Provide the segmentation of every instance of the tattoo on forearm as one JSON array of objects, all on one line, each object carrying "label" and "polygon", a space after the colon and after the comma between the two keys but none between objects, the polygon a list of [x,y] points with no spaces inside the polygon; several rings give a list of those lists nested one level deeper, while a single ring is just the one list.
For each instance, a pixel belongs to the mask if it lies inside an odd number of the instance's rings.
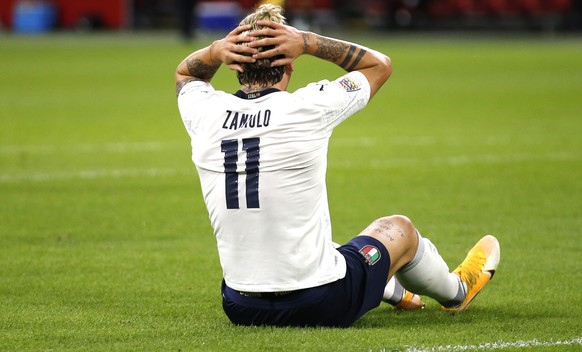
[{"label": "tattoo on forearm", "polygon": [[357,47],[354,45],[350,45],[349,50],[346,56],[343,61],[339,64],[339,66],[345,69],[349,63],[352,59],[355,51],[356,51]]},{"label": "tattoo on forearm", "polygon": [[303,53],[307,52],[309,48],[309,44],[308,39],[309,37],[307,33],[302,33],[303,43]]},{"label": "tattoo on forearm", "polygon": [[209,65],[203,62],[197,58],[193,58],[186,61],[188,72],[194,77],[204,80],[210,80],[218,70],[221,64],[215,65]]},{"label": "tattoo on forearm", "polygon": [[352,71],[357,68],[361,60],[367,51],[362,47],[352,44],[345,43],[318,36],[317,41],[318,46],[316,51],[315,56],[337,63],[340,58],[345,54],[344,58],[338,65],[347,71]]},{"label": "tattoo on forearm", "polygon": [[318,57],[329,61],[336,62],[340,59],[343,54],[349,49],[349,45],[345,43],[318,36],[317,39],[317,48],[315,54]]}]

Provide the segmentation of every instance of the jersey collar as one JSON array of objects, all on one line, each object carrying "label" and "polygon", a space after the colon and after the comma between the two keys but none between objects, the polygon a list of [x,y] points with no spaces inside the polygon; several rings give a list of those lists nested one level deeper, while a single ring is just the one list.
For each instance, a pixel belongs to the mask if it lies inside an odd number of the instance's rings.
[{"label": "jersey collar", "polygon": [[246,93],[241,90],[237,91],[234,95],[239,98],[249,100],[254,99],[265,96],[272,93],[279,92],[280,92],[280,90],[275,88],[268,88],[263,90],[255,92],[250,93]]}]

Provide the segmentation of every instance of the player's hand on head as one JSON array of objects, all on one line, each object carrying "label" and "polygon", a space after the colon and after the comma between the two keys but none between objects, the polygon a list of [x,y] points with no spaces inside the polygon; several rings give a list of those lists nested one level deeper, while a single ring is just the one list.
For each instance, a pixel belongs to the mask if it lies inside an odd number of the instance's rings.
[{"label": "player's hand on head", "polygon": [[265,47],[273,47],[269,49],[255,54],[252,57],[256,59],[272,58],[276,58],[272,63],[272,67],[281,66],[292,63],[296,58],[305,53],[306,48],[305,46],[304,33],[291,26],[278,23],[271,21],[263,20],[256,23],[260,26],[266,26],[267,28],[252,31],[251,35],[256,38],[260,38],[249,43],[249,46],[254,48]]},{"label": "player's hand on head", "polygon": [[246,25],[244,26],[240,26],[231,31],[225,38],[216,41],[212,44],[210,52],[213,59],[218,60],[227,65],[232,70],[242,72],[243,70],[241,63],[252,63],[257,60],[251,56],[259,52],[257,49],[248,45],[240,45],[246,43],[250,43],[256,39],[255,37],[242,33],[251,29],[251,25]]}]

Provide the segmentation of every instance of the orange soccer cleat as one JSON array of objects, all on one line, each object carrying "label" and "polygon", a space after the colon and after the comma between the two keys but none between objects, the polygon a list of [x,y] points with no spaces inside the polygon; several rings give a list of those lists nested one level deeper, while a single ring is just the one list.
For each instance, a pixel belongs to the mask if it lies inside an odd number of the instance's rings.
[{"label": "orange soccer cleat", "polygon": [[451,307],[443,307],[444,310],[454,312],[465,310],[486,284],[492,279],[500,260],[500,246],[498,240],[493,236],[487,235],[480,239],[477,243],[469,252],[465,259],[453,272],[459,276],[461,281],[465,285],[466,291],[466,295],[464,300],[460,305]]}]

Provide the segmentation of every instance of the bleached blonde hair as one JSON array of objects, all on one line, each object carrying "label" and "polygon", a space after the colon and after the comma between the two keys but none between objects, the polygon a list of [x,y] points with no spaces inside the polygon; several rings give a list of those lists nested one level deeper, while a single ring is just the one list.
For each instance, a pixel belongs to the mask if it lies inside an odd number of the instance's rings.
[{"label": "bleached blonde hair", "polygon": [[[237,77],[241,85],[270,85],[278,83],[282,79],[284,71],[284,66],[275,67],[271,67],[271,62],[279,57],[272,57],[258,60],[253,63],[242,63],[243,72],[237,72]],[[241,34],[247,35],[252,31],[267,28],[267,27],[257,25],[257,22],[263,20],[269,20],[277,23],[286,24],[286,20],[283,14],[283,10],[280,6],[271,4],[263,4],[257,8],[254,12],[245,17],[240,23],[240,25],[252,25],[252,29]],[[272,49],[271,46],[257,48],[260,52]],[[241,44],[246,46],[246,43]]]}]

